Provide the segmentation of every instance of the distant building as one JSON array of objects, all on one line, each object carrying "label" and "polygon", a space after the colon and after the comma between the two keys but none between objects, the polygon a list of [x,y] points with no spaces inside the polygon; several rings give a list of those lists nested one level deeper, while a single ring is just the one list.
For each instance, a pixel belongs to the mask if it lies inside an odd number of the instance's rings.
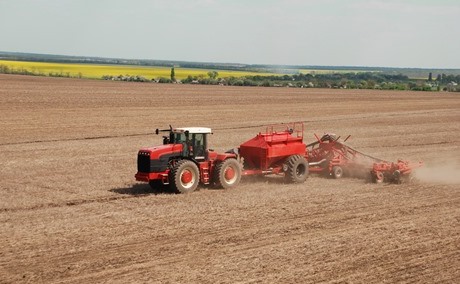
[{"label": "distant building", "polygon": [[447,84],[447,91],[451,92],[460,91],[457,83],[455,82],[451,82]]}]

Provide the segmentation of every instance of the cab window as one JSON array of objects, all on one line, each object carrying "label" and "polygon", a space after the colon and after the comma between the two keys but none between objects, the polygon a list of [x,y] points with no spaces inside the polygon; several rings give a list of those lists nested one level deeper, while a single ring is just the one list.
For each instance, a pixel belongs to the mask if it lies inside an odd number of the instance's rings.
[{"label": "cab window", "polygon": [[186,141],[186,135],[183,133],[173,133],[173,138],[171,142],[175,144],[179,144],[187,142]]},{"label": "cab window", "polygon": [[204,138],[204,134],[200,133],[196,134],[192,134],[192,144],[195,152],[195,156],[203,156],[205,155],[205,151]]}]

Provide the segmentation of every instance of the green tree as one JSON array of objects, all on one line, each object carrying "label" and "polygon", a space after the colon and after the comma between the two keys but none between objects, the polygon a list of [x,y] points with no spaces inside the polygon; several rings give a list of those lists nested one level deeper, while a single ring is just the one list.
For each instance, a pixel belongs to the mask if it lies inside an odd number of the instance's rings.
[{"label": "green tree", "polygon": [[176,82],[175,71],[173,66],[171,69],[171,71],[170,78],[172,82]]},{"label": "green tree", "polygon": [[210,78],[215,80],[218,76],[218,72],[216,71],[209,71],[207,74],[209,77]]},{"label": "green tree", "polygon": [[375,87],[376,83],[374,80],[367,80],[367,88],[373,89]]}]

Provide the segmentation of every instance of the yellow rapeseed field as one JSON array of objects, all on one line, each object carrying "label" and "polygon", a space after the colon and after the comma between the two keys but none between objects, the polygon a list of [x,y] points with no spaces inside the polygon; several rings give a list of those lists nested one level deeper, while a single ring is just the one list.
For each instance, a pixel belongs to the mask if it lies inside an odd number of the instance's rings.
[{"label": "yellow rapeseed field", "polygon": [[[117,76],[119,75],[142,76],[148,79],[152,79],[160,77],[170,78],[171,69],[168,67],[145,66],[123,65],[82,64],[60,63],[14,61],[0,60],[0,65],[8,66],[10,69],[19,70],[25,70],[40,75],[59,74],[63,76],[99,79],[104,75]],[[206,77],[210,70],[202,69],[194,69],[175,67],[175,75],[177,79],[183,79],[190,75],[193,76],[197,76],[202,75]],[[223,70],[215,70],[219,73],[219,77],[228,77],[233,76],[235,77],[261,75],[275,75],[272,73],[266,73],[250,72]]]}]

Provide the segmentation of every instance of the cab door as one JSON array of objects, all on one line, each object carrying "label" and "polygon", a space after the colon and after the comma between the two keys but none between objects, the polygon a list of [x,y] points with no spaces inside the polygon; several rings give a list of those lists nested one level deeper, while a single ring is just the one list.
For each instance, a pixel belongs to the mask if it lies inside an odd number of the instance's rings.
[{"label": "cab door", "polygon": [[199,161],[203,161],[207,159],[207,147],[206,134],[202,133],[192,133],[194,134],[190,134],[190,140],[192,151],[191,155],[195,160]]}]

